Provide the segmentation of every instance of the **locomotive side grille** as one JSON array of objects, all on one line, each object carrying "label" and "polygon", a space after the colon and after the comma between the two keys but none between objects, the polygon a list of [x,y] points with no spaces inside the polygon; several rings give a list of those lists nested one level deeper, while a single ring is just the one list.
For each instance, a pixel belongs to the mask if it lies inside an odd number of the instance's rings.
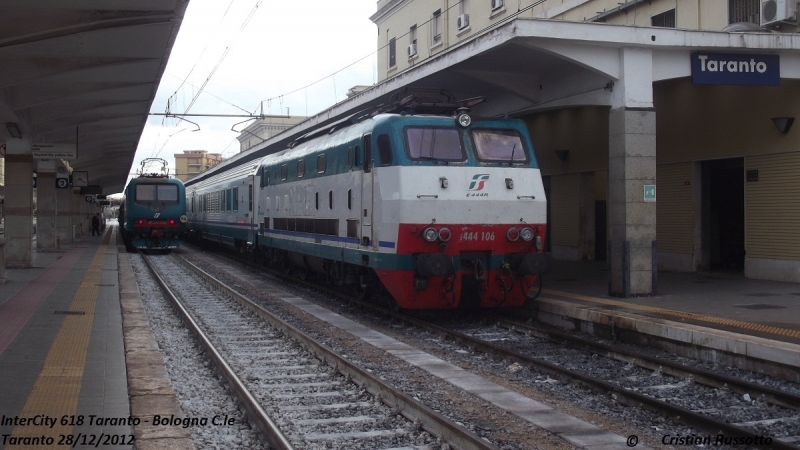
[{"label": "locomotive side grille", "polygon": [[292,231],[304,233],[317,234],[335,236],[339,236],[339,219],[286,218],[273,218],[272,230]]}]

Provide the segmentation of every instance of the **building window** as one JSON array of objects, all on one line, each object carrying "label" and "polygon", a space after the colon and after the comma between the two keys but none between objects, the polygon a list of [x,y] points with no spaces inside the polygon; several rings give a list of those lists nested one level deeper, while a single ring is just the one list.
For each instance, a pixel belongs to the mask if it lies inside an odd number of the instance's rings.
[{"label": "building window", "polygon": [[417,28],[416,24],[410,27],[409,34],[409,38],[408,57],[411,58],[417,55]]},{"label": "building window", "polygon": [[389,42],[389,46],[388,50],[389,54],[389,67],[391,68],[396,66],[396,42],[395,38],[391,38]]},{"label": "building window", "polygon": [[458,29],[461,30],[467,28],[469,25],[469,14],[467,0],[461,0],[458,4],[458,15],[456,23]]},{"label": "building window", "polygon": [[651,17],[651,25],[654,27],[659,27],[676,28],[676,22],[675,9],[673,9],[657,15]]},{"label": "building window", "polygon": [[491,10],[493,11],[502,8],[504,5],[504,0],[490,0],[491,4]]},{"label": "building window", "polygon": [[751,22],[756,24],[760,24],[760,4],[759,0],[729,0],[729,23],[747,22]]},{"label": "building window", "polygon": [[435,44],[441,41],[441,9],[434,11],[431,20],[431,26],[432,42]]}]

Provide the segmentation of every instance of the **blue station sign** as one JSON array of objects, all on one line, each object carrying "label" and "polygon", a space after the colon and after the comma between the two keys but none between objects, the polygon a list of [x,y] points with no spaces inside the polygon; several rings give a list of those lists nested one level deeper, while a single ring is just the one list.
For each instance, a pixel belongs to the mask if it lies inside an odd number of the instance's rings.
[{"label": "blue station sign", "polygon": [[780,60],[778,55],[730,54],[696,52],[691,54],[691,70],[693,84],[732,85],[749,85],[778,86],[780,82]]}]

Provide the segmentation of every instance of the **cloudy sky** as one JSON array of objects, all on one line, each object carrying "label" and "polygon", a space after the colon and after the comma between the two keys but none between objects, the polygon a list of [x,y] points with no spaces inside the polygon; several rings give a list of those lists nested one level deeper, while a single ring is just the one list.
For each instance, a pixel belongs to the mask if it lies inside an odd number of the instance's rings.
[{"label": "cloudy sky", "polygon": [[[165,112],[199,114],[246,114],[263,108],[264,114],[283,114],[312,115],[346,98],[347,89],[355,85],[372,85],[376,80],[375,59],[377,28],[368,18],[376,11],[376,0],[311,0],[300,2],[281,0],[191,0],[150,113]],[[143,158],[158,157],[168,160],[171,171],[175,169],[174,154],[189,150],[206,150],[228,157],[238,152],[237,134],[230,128],[245,118],[186,117],[200,127],[177,119],[151,115],[142,135],[131,172],[135,173]],[[251,122],[235,125],[239,131]]]}]

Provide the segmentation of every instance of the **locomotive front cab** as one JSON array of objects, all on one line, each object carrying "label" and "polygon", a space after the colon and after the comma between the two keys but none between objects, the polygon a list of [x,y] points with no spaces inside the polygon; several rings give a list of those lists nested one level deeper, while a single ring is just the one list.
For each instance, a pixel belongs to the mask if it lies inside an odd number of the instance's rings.
[{"label": "locomotive front cab", "polygon": [[179,236],[182,232],[187,219],[184,213],[183,195],[179,184],[153,180],[149,182],[145,179],[131,187],[129,212],[127,225],[135,247],[159,249],[177,248],[179,244]]},{"label": "locomotive front cab", "polygon": [[[552,264],[551,256],[543,252],[546,227],[546,202],[541,178],[526,128],[522,122],[513,120],[472,121],[448,118],[425,118],[406,119],[396,136],[402,136],[402,143],[396,141],[395,146],[404,148],[401,157],[405,175],[397,175],[399,195],[393,195],[398,201],[384,199],[387,208],[399,210],[397,253],[411,256],[406,270],[378,271],[382,281],[401,307],[410,309],[515,306],[524,304],[541,275],[550,271]],[[382,183],[388,179],[382,175]]]}]

